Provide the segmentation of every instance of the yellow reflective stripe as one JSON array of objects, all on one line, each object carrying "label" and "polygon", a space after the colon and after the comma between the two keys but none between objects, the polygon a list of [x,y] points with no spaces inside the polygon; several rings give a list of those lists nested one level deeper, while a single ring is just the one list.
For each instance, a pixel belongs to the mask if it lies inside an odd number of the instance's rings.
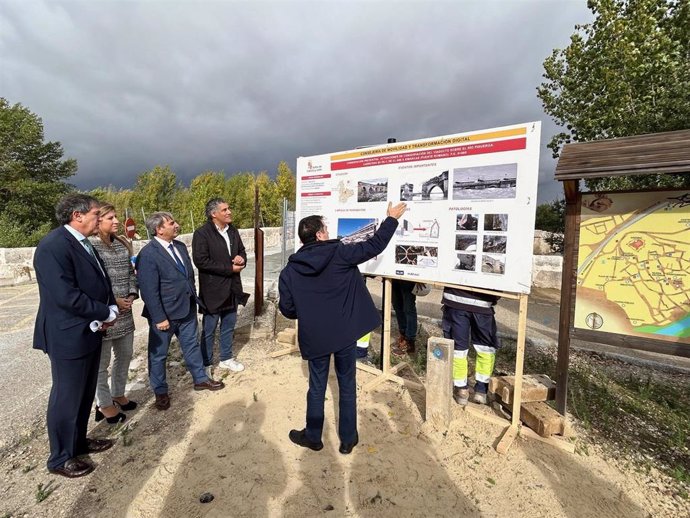
[{"label": "yellow reflective stripe", "polygon": [[477,352],[475,375],[475,379],[478,381],[487,382],[493,373],[495,362],[495,353]]},{"label": "yellow reflective stripe", "polygon": [[371,332],[370,332],[365,335],[359,339],[357,341],[357,346],[360,347],[364,348],[368,347],[371,337]]},{"label": "yellow reflective stripe", "polygon": [[453,373],[454,385],[459,386],[463,386],[467,384],[468,364],[467,359],[465,354],[465,357],[454,357],[453,362]]}]

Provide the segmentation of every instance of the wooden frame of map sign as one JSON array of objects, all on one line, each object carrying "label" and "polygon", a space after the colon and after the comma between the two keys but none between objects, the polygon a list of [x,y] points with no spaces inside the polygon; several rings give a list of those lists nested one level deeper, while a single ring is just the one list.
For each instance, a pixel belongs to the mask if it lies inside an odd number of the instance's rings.
[{"label": "wooden frame of map sign", "polygon": [[579,211],[575,244],[575,286],[570,321],[572,338],[690,358],[690,189],[668,190],[587,192],[578,195]]},{"label": "wooden frame of map sign", "polygon": [[[570,343],[571,336],[584,340],[672,355],[687,356],[690,351],[690,347],[667,339],[609,332],[600,330],[574,328],[574,310],[577,286],[581,211],[583,196],[594,196],[595,199],[587,199],[589,209],[605,209],[606,199],[592,206],[597,196],[618,195],[622,192],[598,192],[582,194],[579,189],[581,180],[596,181],[600,179],[644,175],[661,175],[690,173],[690,129],[650,134],[565,144],[561,151],[553,178],[562,182],[565,198],[565,227],[558,342],[558,350],[556,370],[556,408],[563,415],[566,410]],[[599,320],[594,314],[589,320],[595,328]],[[585,319],[591,312],[584,313]],[[649,191],[635,191],[643,194]]]}]

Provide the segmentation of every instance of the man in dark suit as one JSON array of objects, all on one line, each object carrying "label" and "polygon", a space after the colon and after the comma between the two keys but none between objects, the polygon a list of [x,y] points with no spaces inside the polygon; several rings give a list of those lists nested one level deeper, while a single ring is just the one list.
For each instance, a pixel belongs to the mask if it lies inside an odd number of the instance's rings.
[{"label": "man in dark suit", "polygon": [[142,315],[149,320],[148,363],[150,384],[156,399],[155,406],[160,410],[167,410],[170,405],[166,375],[166,363],[169,345],[173,335],[177,335],[187,368],[192,376],[195,390],[221,390],[224,386],[223,381],[215,381],[205,373],[202,357],[197,338],[197,301],[193,267],[185,244],[174,239],[179,235],[179,227],[172,214],[165,212],[154,212],[144,222],[150,235],[154,236],[147,245],[143,247],[137,258],[137,275],[141,297],[145,305]]},{"label": "man in dark suit", "polygon": [[246,305],[249,295],[243,292],[240,273],[246,266],[246,251],[238,231],[232,224],[232,213],[227,202],[219,197],[207,201],[205,210],[208,222],[194,232],[192,243],[192,256],[199,273],[199,297],[202,302],[202,331],[200,344],[205,367],[209,370],[213,363],[213,350],[215,330],[220,320],[220,358],[219,367],[236,372],[244,371],[244,366],[233,357],[232,348],[234,329],[236,324],[238,305]]},{"label": "man in dark suit", "polygon": [[95,198],[82,194],[69,194],[59,201],[56,207],[56,218],[61,225],[41,240],[34,255],[34,264],[39,288],[40,300],[35,326],[33,347],[47,353],[51,361],[52,385],[47,412],[47,426],[50,444],[50,454],[47,464],[49,472],[72,478],[86,475],[95,469],[92,464],[76,457],[106,450],[112,446],[112,441],[86,438],[88,418],[95,394],[102,339],[101,329],[116,319],[117,309],[110,282],[100,259],[87,238],[97,231],[99,221],[98,210],[100,204]]},{"label": "man in dark suit", "polygon": [[303,246],[290,257],[279,278],[279,309],[285,317],[298,320],[298,342],[303,359],[308,360],[309,370],[309,389],[307,395],[306,427],[302,430],[290,430],[289,439],[298,445],[317,451],[324,447],[321,439],[324,417],[324,402],[330,359],[333,354],[339,390],[339,418],[338,433],[341,443],[339,450],[342,454],[349,454],[358,442],[356,411],[356,341],[381,323],[380,317],[357,266],[380,254],[385,249],[397,228],[398,220],[407,208],[404,202],[393,207],[389,202],[387,217],[373,236],[366,241],[348,244],[329,238],[328,230],[321,216],[309,216],[299,221],[298,234]]}]

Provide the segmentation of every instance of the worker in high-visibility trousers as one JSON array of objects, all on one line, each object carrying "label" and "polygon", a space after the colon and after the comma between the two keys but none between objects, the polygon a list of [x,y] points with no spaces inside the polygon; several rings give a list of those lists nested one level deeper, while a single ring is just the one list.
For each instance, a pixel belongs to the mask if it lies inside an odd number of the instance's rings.
[{"label": "worker in high-visibility trousers", "polygon": [[357,340],[356,345],[356,360],[362,362],[368,362],[368,349],[371,337],[371,331],[365,335]]},{"label": "worker in high-visibility trousers", "polygon": [[445,338],[454,339],[453,376],[453,397],[457,404],[465,406],[469,402],[468,375],[468,362],[467,357],[470,344],[475,348],[476,355],[474,391],[472,401],[481,404],[487,404],[488,384],[494,369],[496,352],[500,345],[494,313],[494,307],[500,297],[492,295],[453,288],[445,287],[442,296],[443,312],[442,327]]}]

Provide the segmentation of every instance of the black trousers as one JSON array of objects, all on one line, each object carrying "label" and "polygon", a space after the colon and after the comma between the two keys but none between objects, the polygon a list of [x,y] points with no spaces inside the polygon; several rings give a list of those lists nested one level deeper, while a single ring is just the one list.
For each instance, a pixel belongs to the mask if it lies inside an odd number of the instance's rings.
[{"label": "black trousers", "polygon": [[101,350],[100,347],[93,352],[83,357],[75,359],[60,359],[51,357],[52,386],[47,411],[47,426],[50,445],[50,454],[47,464],[49,470],[64,466],[65,461],[88,452],[86,437],[88,420],[95,395]]}]

